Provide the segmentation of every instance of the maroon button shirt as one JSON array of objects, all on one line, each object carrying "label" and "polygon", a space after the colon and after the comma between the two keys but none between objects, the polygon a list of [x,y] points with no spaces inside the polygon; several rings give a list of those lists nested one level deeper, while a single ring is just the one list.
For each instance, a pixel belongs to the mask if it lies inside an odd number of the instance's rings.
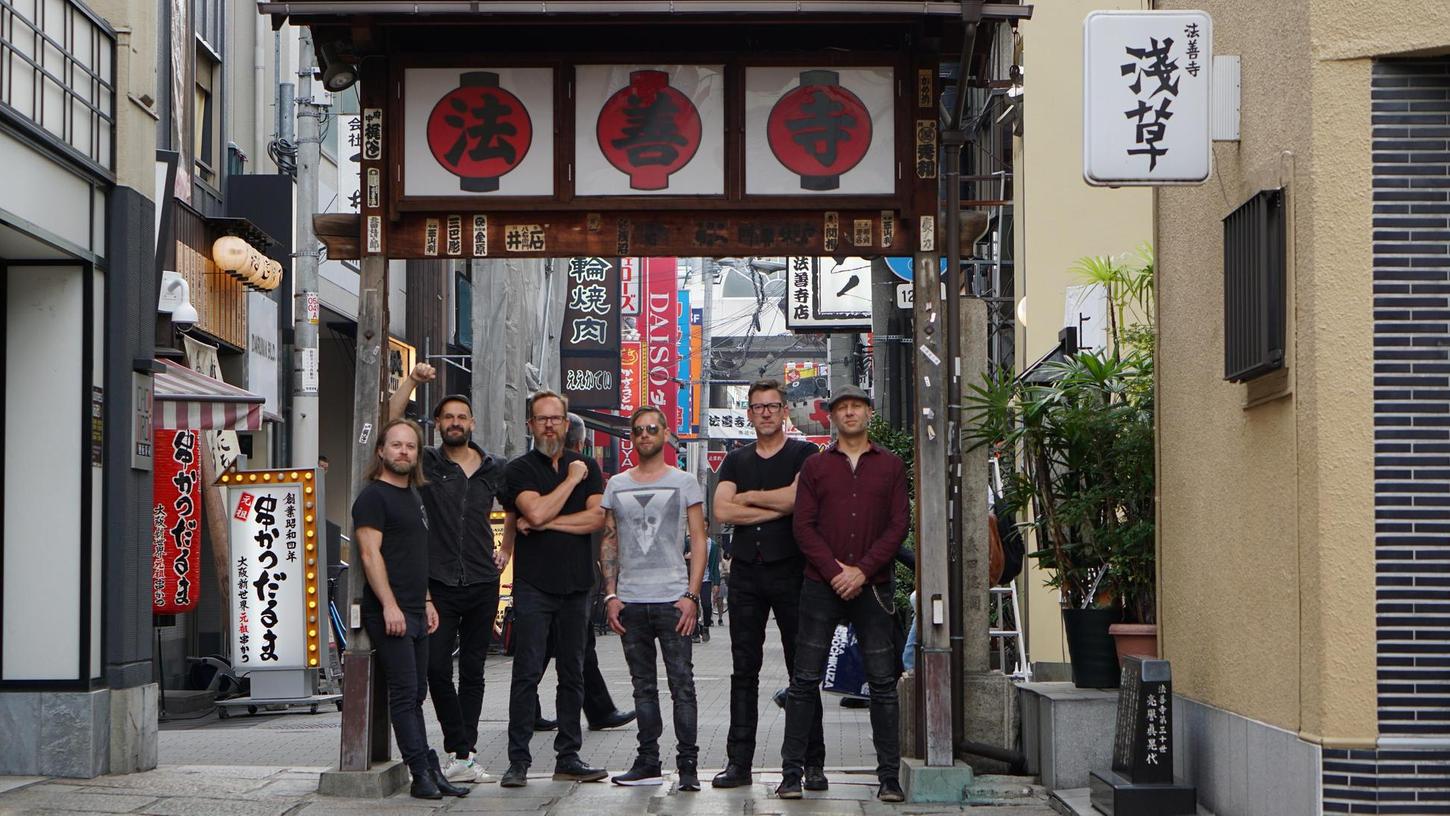
[{"label": "maroon button shirt", "polygon": [[904,463],[894,454],[874,443],[858,458],[854,471],[849,458],[833,444],[823,454],[806,459],[799,474],[793,522],[796,541],[807,560],[805,576],[825,584],[842,571],[839,563],[858,567],[867,577],[867,583],[878,584],[892,579],[891,564],[909,529],[909,504]]}]

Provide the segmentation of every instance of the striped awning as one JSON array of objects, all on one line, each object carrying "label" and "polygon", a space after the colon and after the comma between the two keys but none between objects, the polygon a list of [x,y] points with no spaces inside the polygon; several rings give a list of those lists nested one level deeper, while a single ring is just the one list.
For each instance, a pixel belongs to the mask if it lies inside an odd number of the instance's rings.
[{"label": "striped awning", "polygon": [[264,397],[215,379],[167,360],[159,360],[165,371],[155,374],[153,424],[156,429],[187,430],[221,430],[256,431],[262,428]]}]

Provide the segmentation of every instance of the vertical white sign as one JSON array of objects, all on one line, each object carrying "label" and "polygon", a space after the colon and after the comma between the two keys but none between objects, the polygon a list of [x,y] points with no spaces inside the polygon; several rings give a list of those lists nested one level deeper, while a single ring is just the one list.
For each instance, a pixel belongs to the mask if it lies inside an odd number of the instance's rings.
[{"label": "vertical white sign", "polygon": [[1200,11],[1093,12],[1084,20],[1084,179],[1090,184],[1102,186],[1202,183],[1211,173],[1211,132],[1212,22],[1208,14]]},{"label": "vertical white sign", "polygon": [[254,482],[226,489],[230,531],[233,664],[240,674],[259,669],[308,669],[308,562],[310,553],[304,542],[304,487],[300,484],[266,484]]}]

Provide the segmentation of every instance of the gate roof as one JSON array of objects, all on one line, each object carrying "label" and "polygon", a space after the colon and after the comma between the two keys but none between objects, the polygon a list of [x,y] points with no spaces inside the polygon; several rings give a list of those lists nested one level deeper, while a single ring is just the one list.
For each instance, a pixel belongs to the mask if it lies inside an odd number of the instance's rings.
[{"label": "gate roof", "polygon": [[[325,17],[352,17],[376,15],[481,15],[497,16],[580,15],[608,16],[629,15],[725,15],[792,16],[848,15],[901,17],[906,16],[961,16],[961,2],[918,0],[737,0],[730,2],[719,0],[420,0],[414,3],[395,0],[294,0],[287,2],[258,1],[259,11],[278,19],[289,18],[302,23]],[[1032,6],[1015,3],[984,3],[983,18],[1023,19],[1031,16]]]}]

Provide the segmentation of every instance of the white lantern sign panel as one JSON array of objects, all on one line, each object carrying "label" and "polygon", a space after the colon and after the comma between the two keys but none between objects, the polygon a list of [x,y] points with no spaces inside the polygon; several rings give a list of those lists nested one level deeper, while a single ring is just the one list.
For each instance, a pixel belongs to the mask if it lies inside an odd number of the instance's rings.
[{"label": "white lantern sign panel", "polygon": [[748,67],[745,71],[746,194],[753,195],[890,195],[895,193],[895,105],[893,70],[889,67],[844,68]]},{"label": "white lantern sign panel", "polygon": [[404,195],[409,197],[432,196],[552,196],[554,192],[554,80],[551,68],[492,68],[434,69],[408,69],[404,75]]},{"label": "white lantern sign panel", "polygon": [[579,65],[575,74],[576,122],[575,126],[576,195],[722,195],[724,191],[724,66],[664,66]]}]

